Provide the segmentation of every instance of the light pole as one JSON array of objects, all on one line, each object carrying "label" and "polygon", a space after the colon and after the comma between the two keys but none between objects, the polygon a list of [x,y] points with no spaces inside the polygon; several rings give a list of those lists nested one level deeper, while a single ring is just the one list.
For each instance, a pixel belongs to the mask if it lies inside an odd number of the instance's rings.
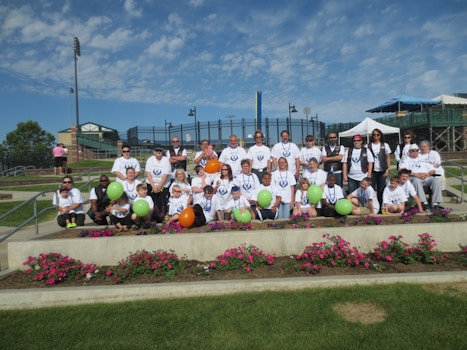
[{"label": "light pole", "polygon": [[289,117],[288,120],[288,129],[290,135],[292,132],[291,113],[297,113],[297,111],[295,107],[295,105],[291,105],[289,101],[288,108]]},{"label": "light pole", "polygon": [[[71,127],[73,123],[72,118],[72,95],[74,94],[74,90],[71,86],[69,90],[70,96],[70,127]],[[71,133],[71,128],[70,131]]]},{"label": "light pole", "polygon": [[165,120],[165,143],[167,147],[168,145],[167,131],[168,129],[169,138],[170,140],[170,130],[172,127],[172,123]]},{"label": "light pole", "polygon": [[80,56],[80,43],[78,38],[74,36],[74,58],[75,80],[75,91],[74,89],[75,94],[76,114],[76,144],[77,160],[79,160],[79,145],[78,138],[80,130],[79,117],[78,91],[78,81],[77,66],[78,56]]},{"label": "light pole", "polygon": [[316,126],[318,126],[319,125],[318,120],[318,115],[317,112],[315,116],[311,116],[310,119],[311,124],[312,122],[312,131],[313,135],[315,138],[315,140],[317,140],[317,136],[315,132],[315,120],[316,122]]},{"label": "light pole", "polygon": [[191,107],[188,116],[190,117],[194,117],[195,125],[195,138],[194,151],[196,151],[198,146],[198,132],[197,117],[196,106],[194,106],[192,110]]}]

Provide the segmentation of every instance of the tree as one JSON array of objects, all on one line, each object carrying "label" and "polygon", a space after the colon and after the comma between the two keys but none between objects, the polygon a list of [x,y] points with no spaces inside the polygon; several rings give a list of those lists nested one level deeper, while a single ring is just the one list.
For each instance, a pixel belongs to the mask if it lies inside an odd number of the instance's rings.
[{"label": "tree", "polygon": [[49,167],[53,165],[53,159],[51,151],[54,145],[55,137],[50,133],[42,129],[36,121],[29,120],[25,122],[21,122],[17,124],[17,129],[7,134],[6,139],[0,149],[9,160],[11,164],[27,166],[32,165],[36,167]]}]

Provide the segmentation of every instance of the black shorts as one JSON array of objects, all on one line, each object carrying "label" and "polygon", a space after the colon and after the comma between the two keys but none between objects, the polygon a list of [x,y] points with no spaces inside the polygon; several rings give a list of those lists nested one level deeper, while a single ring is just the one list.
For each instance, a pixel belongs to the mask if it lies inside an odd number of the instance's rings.
[{"label": "black shorts", "polygon": [[57,167],[61,167],[63,164],[63,157],[55,157],[54,159],[55,161],[54,166]]}]

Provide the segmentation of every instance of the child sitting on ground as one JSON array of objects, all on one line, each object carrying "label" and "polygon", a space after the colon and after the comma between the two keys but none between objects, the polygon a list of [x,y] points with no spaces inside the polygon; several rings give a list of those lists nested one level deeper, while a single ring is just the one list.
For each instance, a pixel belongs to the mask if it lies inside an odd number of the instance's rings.
[{"label": "child sitting on ground", "polygon": [[375,215],[379,212],[380,208],[376,193],[371,184],[371,180],[369,177],[365,177],[361,182],[360,187],[347,196],[347,199],[351,201],[353,205],[352,214],[355,215],[367,214],[371,216]]},{"label": "child sitting on ground", "polygon": [[330,174],[327,178],[327,182],[323,189],[323,197],[322,195],[323,202],[322,215],[326,217],[335,217],[342,216],[336,212],[335,207],[337,201],[344,198],[342,187],[336,184],[336,175]]},{"label": "child sitting on ground", "polygon": [[135,223],[135,227],[133,227],[137,230],[141,228],[141,227],[148,228],[148,223],[147,223],[150,219],[152,215],[152,212],[154,208],[154,203],[152,198],[148,195],[147,194],[147,188],[146,184],[142,183],[139,183],[136,188],[138,196],[135,198],[134,203],[138,200],[145,200],[148,202],[150,210],[149,210],[148,214],[147,214],[143,216],[142,217],[137,215],[136,213],[132,213],[131,218],[134,223]]},{"label": "child sitting on ground", "polygon": [[407,197],[404,191],[400,185],[401,179],[399,175],[396,175],[390,178],[390,184],[384,189],[383,194],[383,207],[387,213],[397,213],[402,214],[405,209],[405,202],[407,201]]},{"label": "child sitting on ground", "polygon": [[272,180],[272,177],[270,173],[264,173],[262,179],[263,183],[258,187],[258,194],[263,190],[269,191],[272,195],[272,199],[270,204],[266,207],[262,207],[257,203],[256,211],[257,213],[257,217],[262,221],[267,219],[274,220],[278,217],[279,211],[278,213],[278,208],[281,202],[281,197],[278,189],[275,184],[271,184]]},{"label": "child sitting on ground", "polygon": [[240,213],[244,213],[247,209],[249,211],[251,210],[250,203],[245,196],[241,194],[241,189],[237,186],[233,186],[231,190],[232,198],[227,204],[227,206],[224,210],[224,212],[229,213],[231,213],[232,220],[234,217],[234,210],[238,209]]},{"label": "child sitting on ground", "polygon": [[64,217],[66,224],[66,228],[73,228],[77,226],[76,222],[76,214],[74,210],[69,210],[70,206],[72,206],[73,202],[72,198],[69,195],[69,188],[66,186],[61,186],[59,190],[60,194],[58,205],[57,209],[59,213],[59,217]]},{"label": "child sitting on ground", "polygon": [[119,232],[128,231],[132,224],[130,212],[130,206],[128,196],[125,191],[116,201],[111,204],[109,208],[110,212],[110,219],[112,223],[116,226]]},{"label": "child sitting on ground", "polygon": [[315,217],[318,215],[314,204],[310,203],[307,191],[310,185],[310,182],[308,178],[302,177],[299,181],[298,188],[295,195],[295,203],[293,211],[293,216],[301,216],[304,212],[310,217]]},{"label": "child sitting on ground", "polygon": [[193,206],[193,210],[195,215],[195,220],[193,226],[196,227],[202,226],[216,219],[220,220],[217,212],[220,207],[219,201],[217,198],[213,198],[214,188],[210,185],[206,185],[203,190],[203,196],[199,202]]},{"label": "child sitting on ground", "polygon": [[180,186],[174,183],[171,187],[171,197],[169,198],[168,211],[169,219],[167,224],[178,221],[180,213],[187,208],[188,204],[188,195],[182,195],[182,190]]}]

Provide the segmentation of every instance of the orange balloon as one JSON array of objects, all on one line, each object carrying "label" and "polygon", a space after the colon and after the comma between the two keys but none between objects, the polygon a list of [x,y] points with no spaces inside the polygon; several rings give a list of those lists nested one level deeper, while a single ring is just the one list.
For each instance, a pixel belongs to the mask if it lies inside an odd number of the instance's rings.
[{"label": "orange balloon", "polygon": [[205,167],[205,171],[208,173],[216,173],[220,171],[221,164],[217,159],[213,159],[209,161],[208,162]]},{"label": "orange balloon", "polygon": [[194,212],[192,208],[186,208],[180,213],[178,221],[181,226],[185,228],[192,226],[195,220],[195,216]]}]

